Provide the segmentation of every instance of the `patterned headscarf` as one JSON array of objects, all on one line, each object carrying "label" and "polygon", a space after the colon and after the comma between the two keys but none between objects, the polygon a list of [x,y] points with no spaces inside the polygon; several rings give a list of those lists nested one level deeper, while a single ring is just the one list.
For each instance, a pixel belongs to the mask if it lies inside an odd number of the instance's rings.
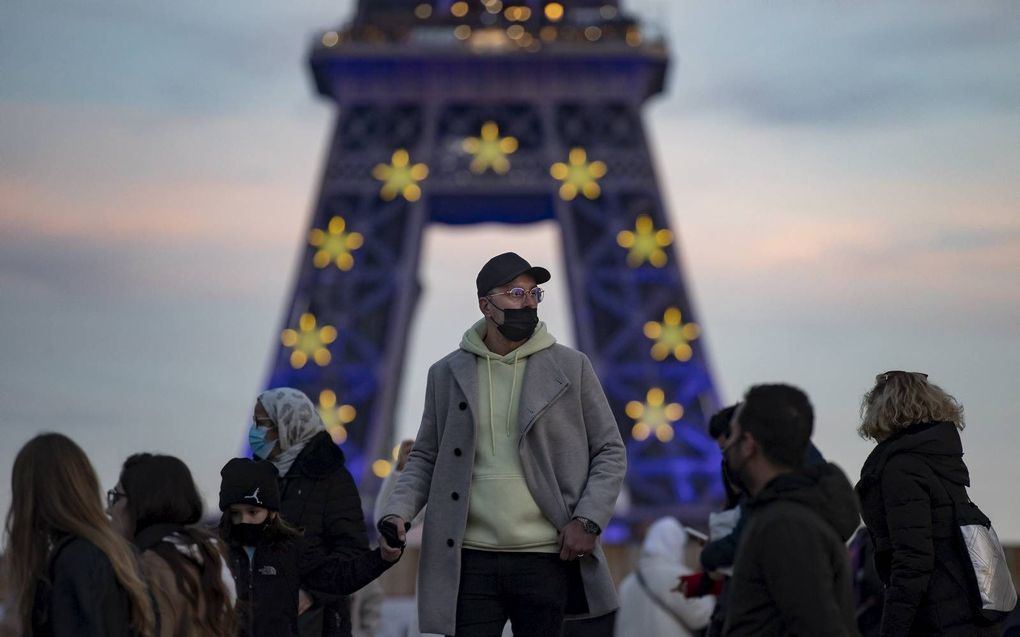
[{"label": "patterned headscarf", "polygon": [[267,390],[259,395],[258,399],[277,428],[279,445],[282,453],[272,460],[281,477],[286,475],[294,461],[312,437],[326,428],[315,406],[303,392],[292,388],[275,388]]}]

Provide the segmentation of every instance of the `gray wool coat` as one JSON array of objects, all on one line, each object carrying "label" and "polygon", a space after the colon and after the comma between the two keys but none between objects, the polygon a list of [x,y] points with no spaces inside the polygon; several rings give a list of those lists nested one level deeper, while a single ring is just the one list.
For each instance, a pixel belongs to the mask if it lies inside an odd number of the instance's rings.
[{"label": "gray wool coat", "polygon": [[[617,424],[592,365],[584,354],[559,344],[531,355],[525,368],[519,412],[518,445],[526,483],[540,510],[558,528],[562,528],[575,516],[585,517],[605,528],[609,521],[626,472],[626,453]],[[418,580],[418,606],[420,631],[454,635],[461,560],[461,543],[466,527],[474,457],[476,418],[479,397],[475,355],[459,349],[432,365],[428,374],[425,406],[420,429],[406,466],[384,508],[384,513],[410,520],[426,505]],[[602,547],[598,542],[592,553],[578,560],[586,609],[566,609],[570,616],[600,616],[617,609],[616,595]]]}]

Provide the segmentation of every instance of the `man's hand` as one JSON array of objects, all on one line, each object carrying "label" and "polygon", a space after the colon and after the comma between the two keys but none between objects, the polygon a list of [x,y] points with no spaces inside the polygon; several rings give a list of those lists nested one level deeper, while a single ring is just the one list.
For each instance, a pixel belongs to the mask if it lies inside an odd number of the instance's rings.
[{"label": "man's hand", "polygon": [[579,520],[573,519],[560,531],[558,536],[560,548],[560,559],[566,561],[572,561],[590,553],[593,549],[598,536],[586,532]]}]

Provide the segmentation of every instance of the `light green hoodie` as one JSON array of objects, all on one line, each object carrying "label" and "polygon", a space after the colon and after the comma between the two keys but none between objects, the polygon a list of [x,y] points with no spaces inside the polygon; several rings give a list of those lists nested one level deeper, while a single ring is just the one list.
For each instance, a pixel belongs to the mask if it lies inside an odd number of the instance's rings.
[{"label": "light green hoodie", "polygon": [[487,324],[483,318],[464,333],[460,348],[476,355],[479,392],[475,453],[467,525],[463,541],[463,547],[484,550],[546,552],[558,552],[557,529],[540,511],[525,481],[517,444],[519,430],[518,413],[525,368],[529,356],[553,345],[556,341],[541,321],[528,341],[504,356],[491,352],[483,341]]}]

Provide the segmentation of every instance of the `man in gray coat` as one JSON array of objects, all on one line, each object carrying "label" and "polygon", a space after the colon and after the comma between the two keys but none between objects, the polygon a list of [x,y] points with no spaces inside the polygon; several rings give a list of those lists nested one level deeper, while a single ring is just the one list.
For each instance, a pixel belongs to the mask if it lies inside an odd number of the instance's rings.
[{"label": "man in gray coat", "polygon": [[406,466],[383,510],[382,525],[394,524],[402,541],[406,524],[426,505],[418,583],[419,629],[459,637],[498,637],[509,618],[516,635],[558,637],[564,617],[595,617],[614,611],[618,603],[598,536],[610,519],[626,470],[626,454],[616,422],[589,360],[581,353],[556,343],[536,314],[545,293],[537,286],[551,279],[547,269],[533,266],[515,253],[504,253],[489,260],[477,275],[476,286],[482,318],[464,334],[460,348],[434,364],[429,370],[422,423]]}]

